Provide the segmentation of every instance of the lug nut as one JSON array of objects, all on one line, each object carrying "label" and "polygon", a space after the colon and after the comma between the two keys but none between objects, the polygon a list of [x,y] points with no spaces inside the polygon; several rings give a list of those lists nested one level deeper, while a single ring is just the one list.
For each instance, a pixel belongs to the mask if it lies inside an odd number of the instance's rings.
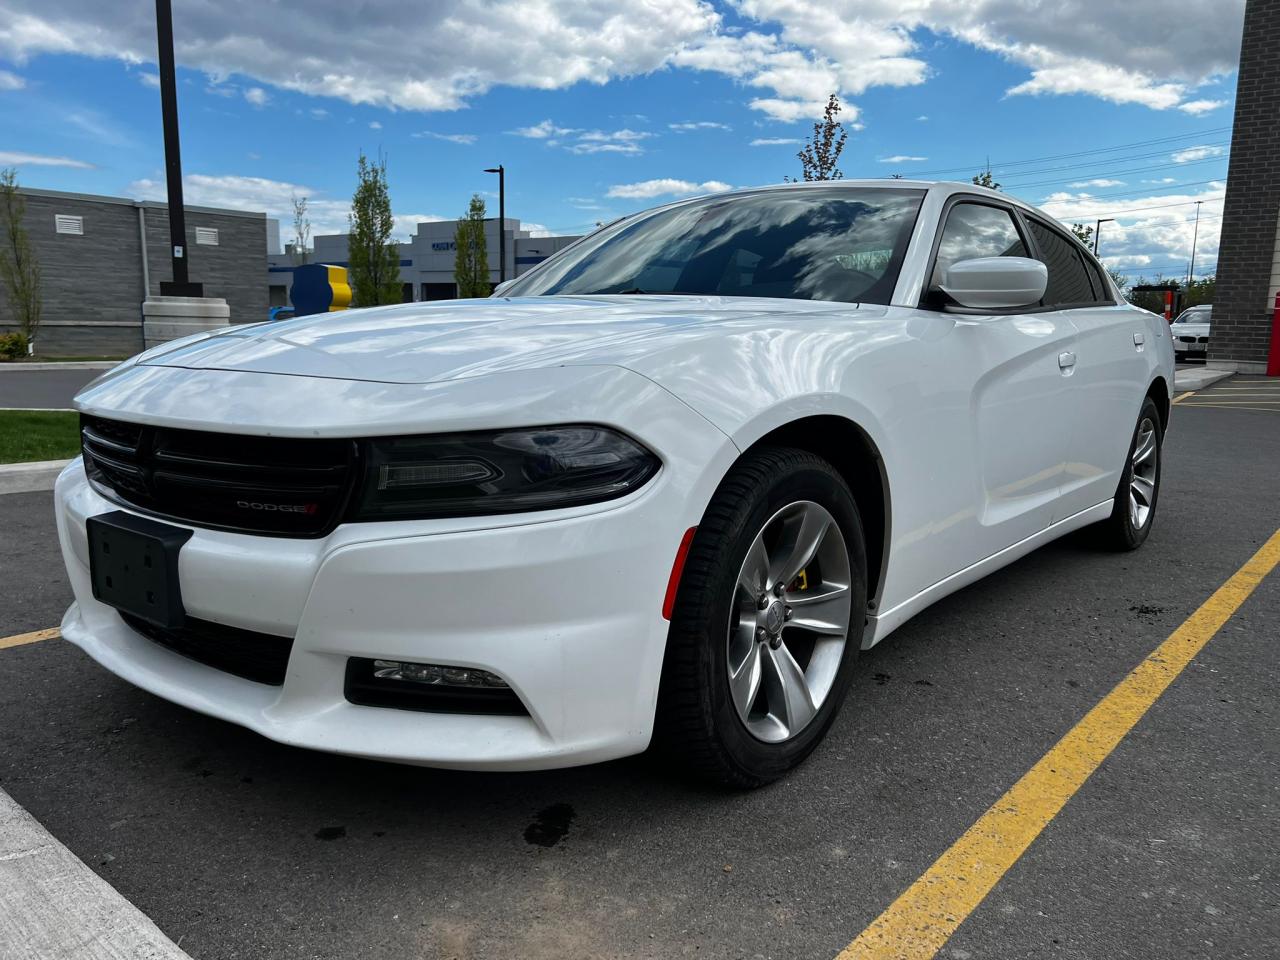
[{"label": "lug nut", "polygon": [[765,642],[768,638],[768,634],[764,627],[758,627],[756,631],[756,639],[760,642]]},{"label": "lug nut", "polygon": [[781,581],[774,585],[774,595],[778,597],[784,596],[785,588],[784,584]]},{"label": "lug nut", "polygon": [[793,615],[793,611],[790,606],[786,606],[784,616],[785,620],[790,621]]},{"label": "lug nut", "polygon": [[781,636],[774,636],[769,638],[769,644],[771,649],[776,650],[780,648],[782,644]]}]

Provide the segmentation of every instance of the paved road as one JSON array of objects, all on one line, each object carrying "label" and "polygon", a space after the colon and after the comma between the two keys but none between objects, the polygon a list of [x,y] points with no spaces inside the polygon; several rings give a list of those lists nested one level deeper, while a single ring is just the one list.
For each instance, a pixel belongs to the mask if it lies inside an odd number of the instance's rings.
[{"label": "paved road", "polygon": [[102,374],[103,370],[78,368],[63,370],[26,370],[7,368],[0,371],[0,408],[34,408],[49,409],[70,408],[72,398],[83,386]]},{"label": "paved road", "polygon": [[[934,606],[869,653],[828,741],[793,777],[747,795],[690,787],[647,758],[546,774],[480,775],[397,767],[289,749],[151,697],[108,675],[63,640],[0,650],[0,785],[198,960],[241,958],[768,958],[829,960],[906,887],[1075,722],[1280,527],[1280,406],[1239,409],[1224,400],[1240,378],[1196,396],[1217,406],[1176,407],[1157,526],[1144,549],[1131,555],[1098,554],[1080,536],[1056,543]],[[1264,583],[1057,817],[939,955],[950,960],[1275,958],[1280,940],[1278,804],[1280,800],[1280,662],[1276,655],[1280,573]],[[0,637],[55,624],[68,598],[55,548],[47,493],[0,496]]]}]

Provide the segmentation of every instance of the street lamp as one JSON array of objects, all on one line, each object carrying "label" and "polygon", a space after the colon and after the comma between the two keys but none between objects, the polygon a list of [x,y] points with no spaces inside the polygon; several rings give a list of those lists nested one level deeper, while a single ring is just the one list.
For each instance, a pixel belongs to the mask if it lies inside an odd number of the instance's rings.
[{"label": "street lamp", "polygon": [[500,283],[506,281],[505,234],[505,167],[500,164],[495,168],[485,168],[484,173],[497,173],[499,180],[499,248],[500,266],[499,271]]},{"label": "street lamp", "polygon": [[1095,225],[1094,242],[1094,246],[1093,251],[1096,258],[1098,255],[1100,243],[1100,232],[1101,224],[1107,222],[1114,222],[1114,218],[1103,218],[1097,220]]},{"label": "street lamp", "polygon": [[1198,226],[1202,201],[1196,201],[1195,225],[1193,229],[1193,242],[1191,250],[1190,264],[1189,264],[1187,285],[1189,289],[1194,279],[1194,267],[1198,234]]}]

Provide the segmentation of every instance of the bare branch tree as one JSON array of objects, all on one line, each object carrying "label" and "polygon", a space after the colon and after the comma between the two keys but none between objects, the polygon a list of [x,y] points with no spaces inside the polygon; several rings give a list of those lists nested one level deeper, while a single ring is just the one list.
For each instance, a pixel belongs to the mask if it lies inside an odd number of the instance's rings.
[{"label": "bare branch tree", "polygon": [[36,335],[40,324],[42,311],[40,266],[32,247],[24,224],[25,202],[18,190],[16,170],[10,168],[0,171],[0,278],[28,352],[33,352]]},{"label": "bare branch tree", "polygon": [[292,258],[295,265],[302,265],[308,262],[309,247],[311,230],[311,223],[308,216],[308,197],[292,195],[291,199],[293,211],[294,237],[292,248]]},{"label": "bare branch tree", "polygon": [[838,162],[847,140],[847,132],[837,118],[841,108],[838,96],[832,92],[825,108],[823,119],[815,123],[812,137],[806,140],[806,145],[797,155],[802,167],[802,179],[807,182],[843,179],[843,175],[838,168]]}]

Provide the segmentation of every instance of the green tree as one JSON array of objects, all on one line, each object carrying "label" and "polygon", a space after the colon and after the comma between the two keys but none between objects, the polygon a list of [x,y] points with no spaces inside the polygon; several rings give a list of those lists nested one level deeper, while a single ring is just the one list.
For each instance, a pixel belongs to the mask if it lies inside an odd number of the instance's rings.
[{"label": "green tree", "polygon": [[352,200],[348,255],[350,284],[352,288],[353,306],[371,306],[401,302],[401,286],[399,276],[399,250],[391,238],[394,224],[388,190],[385,157],[373,163],[361,151],[358,163],[358,184]]},{"label": "green tree", "polygon": [[1001,184],[995,181],[989,166],[972,177],[972,182],[977,185],[995,190],[1000,190]]},{"label": "green tree", "polygon": [[472,196],[467,213],[458,222],[455,233],[455,280],[460,298],[489,297],[491,289],[485,232],[485,203],[481,196],[477,194]]},{"label": "green tree", "polygon": [[1128,276],[1116,269],[1105,267],[1104,263],[1105,269],[1124,297],[1128,299],[1128,294],[1129,280]]},{"label": "green tree", "polygon": [[1084,246],[1091,248],[1093,239],[1094,227],[1074,222],[1071,226],[1071,230]]},{"label": "green tree", "polygon": [[17,325],[28,350],[33,352],[36,335],[41,321],[42,303],[40,288],[41,274],[38,260],[31,246],[24,222],[25,202],[18,190],[16,170],[9,168],[0,172],[0,280],[3,284],[9,305],[16,317]]},{"label": "green tree", "polygon": [[813,133],[797,156],[801,163],[803,182],[841,180],[844,174],[838,169],[838,162],[847,141],[847,132],[838,118],[841,106],[837,95],[832,92],[825,108],[823,119],[814,123]]}]

